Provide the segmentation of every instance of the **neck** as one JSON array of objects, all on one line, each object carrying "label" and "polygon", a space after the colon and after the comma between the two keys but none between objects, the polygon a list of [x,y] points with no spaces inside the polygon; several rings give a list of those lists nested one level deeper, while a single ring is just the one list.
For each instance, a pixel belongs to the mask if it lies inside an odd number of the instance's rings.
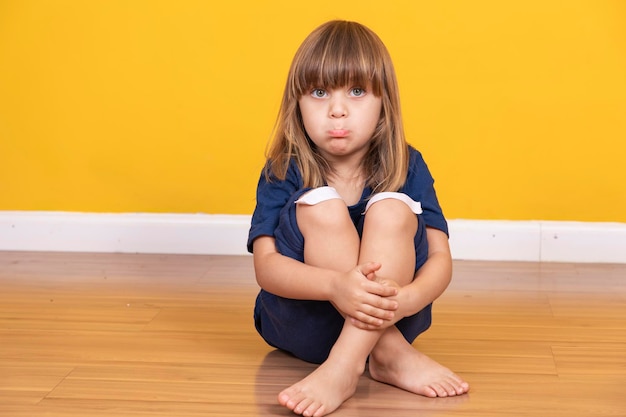
[{"label": "neck", "polygon": [[351,188],[362,188],[364,185],[364,173],[360,165],[355,167],[354,166],[334,167],[334,172],[330,176],[328,180],[329,184],[333,184],[337,185],[342,184]]}]

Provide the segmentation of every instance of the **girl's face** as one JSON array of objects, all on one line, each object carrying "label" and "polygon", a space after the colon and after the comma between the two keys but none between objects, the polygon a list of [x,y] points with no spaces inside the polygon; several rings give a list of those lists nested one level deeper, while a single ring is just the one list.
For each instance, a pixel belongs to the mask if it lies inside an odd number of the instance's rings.
[{"label": "girl's face", "polygon": [[352,157],[363,158],[367,152],[370,140],[373,135],[381,114],[382,100],[362,87],[345,87],[333,89],[316,88],[299,98],[299,104],[305,129],[310,138],[316,145],[321,155],[331,163],[339,158]]}]

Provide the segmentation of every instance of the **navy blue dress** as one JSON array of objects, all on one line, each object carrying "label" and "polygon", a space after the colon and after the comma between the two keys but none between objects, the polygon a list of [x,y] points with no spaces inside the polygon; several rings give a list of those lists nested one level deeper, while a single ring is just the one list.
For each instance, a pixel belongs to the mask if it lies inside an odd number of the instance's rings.
[{"label": "navy blue dress", "polygon": [[[304,360],[315,363],[324,362],[342,330],[344,319],[330,302],[287,299],[261,290],[256,299],[254,317],[256,329],[269,345],[286,351]],[[256,238],[262,236],[274,236],[278,252],[300,262],[304,262],[304,239],[297,225],[295,201],[311,188],[304,188],[301,175],[296,165],[292,162],[284,180],[273,179],[268,182],[262,173],[257,188],[257,203],[252,219],[247,245],[250,253]],[[399,191],[421,203],[423,213],[418,215],[418,229],[415,236],[416,271],[426,262],[428,253],[428,245],[425,226],[436,228],[448,234],[448,227],[435,193],[433,179],[420,153],[410,146],[410,165],[406,183]],[[396,325],[410,344],[431,325],[431,304],[418,313],[398,321]],[[364,220],[364,210],[372,190],[366,186],[359,202],[348,209],[356,229],[361,237]]]}]

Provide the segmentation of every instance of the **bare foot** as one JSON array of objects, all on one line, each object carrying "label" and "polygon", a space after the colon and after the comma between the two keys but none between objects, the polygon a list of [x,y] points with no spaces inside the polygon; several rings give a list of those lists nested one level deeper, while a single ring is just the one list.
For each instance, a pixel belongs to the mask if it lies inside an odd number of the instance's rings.
[{"label": "bare foot", "polygon": [[309,417],[321,417],[334,411],[345,401],[353,395],[356,389],[359,377],[363,370],[358,371],[348,364],[343,364],[339,361],[333,361],[329,358],[312,373],[299,382],[284,390],[279,394],[278,400],[280,404],[298,414]]},{"label": "bare foot", "polygon": [[447,368],[414,349],[410,344],[406,343],[402,346],[395,346],[399,349],[394,355],[384,354],[372,352],[369,363],[370,376],[375,380],[395,386],[414,393],[429,397],[447,397],[464,394],[469,391],[469,384]]}]

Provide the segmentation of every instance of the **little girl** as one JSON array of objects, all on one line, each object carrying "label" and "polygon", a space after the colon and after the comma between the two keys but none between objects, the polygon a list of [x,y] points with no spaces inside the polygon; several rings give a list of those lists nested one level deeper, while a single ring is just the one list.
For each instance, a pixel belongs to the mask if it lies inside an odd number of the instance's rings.
[{"label": "little girl", "polygon": [[367,362],[372,379],[432,398],[465,394],[470,386],[448,369],[413,348],[411,343],[431,325],[431,303],[443,293],[451,279],[452,262],[448,242],[447,225],[433,187],[434,181],[420,153],[407,144],[404,135],[396,77],[388,51],[374,32],[355,22],[331,21],[314,30],[298,49],[291,66],[267,162],[258,184],[257,201],[248,238],[248,249],[253,255],[257,282],[261,288],[254,311],[256,329],[267,343],[309,362],[322,363],[312,374],[278,394],[278,402],[298,415],[322,416],[332,412],[353,395]]}]

